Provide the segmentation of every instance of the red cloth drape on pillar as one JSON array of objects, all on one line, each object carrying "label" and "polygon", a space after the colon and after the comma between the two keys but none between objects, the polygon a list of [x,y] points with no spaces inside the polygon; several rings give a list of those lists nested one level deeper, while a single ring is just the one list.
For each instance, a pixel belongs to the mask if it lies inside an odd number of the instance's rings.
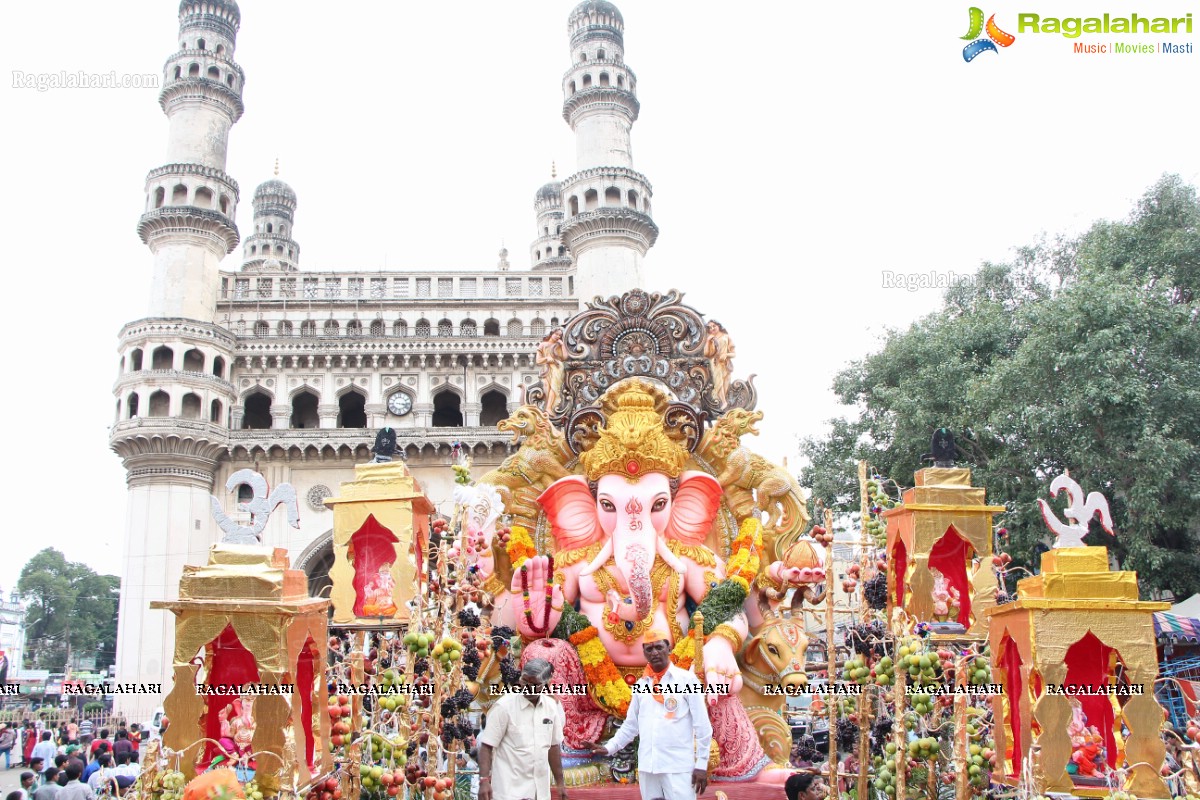
[{"label": "red cloth drape on pillar", "polygon": [[964,538],[960,536],[954,527],[950,526],[932,549],[929,558],[929,568],[938,570],[946,578],[948,586],[959,592],[959,614],[956,621],[966,627],[970,627],[970,610],[971,591],[965,566],[972,556],[973,550]]},{"label": "red cloth drape on pillar", "polygon": [[[1067,667],[1066,684],[1072,686],[1084,686],[1098,689],[1108,686],[1115,649],[1104,644],[1090,632],[1067,650],[1065,661]],[[1109,766],[1115,768],[1117,763],[1117,749],[1113,731],[1115,714],[1111,698],[1107,695],[1079,696],[1080,703],[1088,726],[1095,726],[1099,731],[1106,749],[1106,759]]]},{"label": "red cloth drape on pillar", "polygon": [[355,592],[354,614],[361,617],[364,612],[363,607],[366,600],[365,589],[368,583],[378,575],[381,566],[390,565],[396,560],[395,547],[398,539],[390,530],[380,524],[373,515],[369,515],[361,527],[350,538],[348,555],[354,567],[353,587]]},{"label": "red cloth drape on pillar", "polygon": [[902,539],[898,538],[891,554],[889,554],[889,560],[895,576],[895,593],[894,606],[903,607],[906,580],[907,552]]},{"label": "red cloth drape on pillar", "polygon": [[[211,650],[211,665],[206,680],[208,687],[221,687],[218,691],[230,692],[227,687],[259,682],[259,674],[254,656],[241,643],[231,625],[227,625],[220,635],[208,645]],[[221,712],[239,698],[239,694],[209,694],[206,699],[207,707],[205,722],[205,737],[218,741],[221,737]],[[210,742],[206,745],[205,756],[202,763],[206,765],[220,753],[218,746]]]},{"label": "red cloth drape on pillar", "polygon": [[300,693],[301,705],[301,720],[303,724],[304,738],[304,751],[307,765],[311,768],[314,762],[314,739],[311,725],[313,705],[312,701],[315,684],[315,667],[314,642],[310,635],[306,640],[298,658],[296,670],[296,689]]},{"label": "red cloth drape on pillar", "polygon": [[1012,750],[1010,775],[1015,777],[1021,774],[1023,758],[1022,725],[1020,703],[1024,693],[1024,684],[1021,670],[1022,662],[1017,646],[1011,637],[1006,635],[1001,642],[1002,653],[1000,662],[1006,672],[1005,691],[1009,708],[1008,721]]}]

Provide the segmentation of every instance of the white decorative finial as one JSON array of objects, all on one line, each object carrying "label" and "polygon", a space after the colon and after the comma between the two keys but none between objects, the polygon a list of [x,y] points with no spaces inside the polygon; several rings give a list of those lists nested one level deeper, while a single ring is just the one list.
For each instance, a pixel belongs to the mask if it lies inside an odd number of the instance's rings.
[{"label": "white decorative finial", "polygon": [[552,163],[552,180],[556,180],[557,175],[556,170],[556,164],[553,160]]},{"label": "white decorative finial", "polygon": [[222,538],[222,543],[235,544],[261,544],[261,532],[265,529],[270,514],[274,508],[282,503],[286,508],[289,525],[299,529],[299,511],[295,489],[289,483],[279,484],[268,496],[268,485],[266,479],[259,473],[251,469],[242,469],[232,474],[226,484],[226,491],[231,492],[243,484],[249,485],[254,493],[250,503],[238,503],[238,510],[251,513],[251,526],[242,526],[224,513],[220,500],[210,494],[212,516],[225,534]]},{"label": "white decorative finial", "polygon": [[278,177],[279,173],[279,159],[278,156],[275,160],[274,173],[275,177]]},{"label": "white decorative finial", "polygon": [[1079,484],[1070,477],[1068,471],[1052,480],[1050,487],[1050,496],[1055,497],[1065,490],[1067,494],[1068,504],[1063,513],[1073,524],[1064,523],[1059,520],[1051,506],[1043,499],[1037,500],[1044,520],[1056,537],[1055,549],[1062,547],[1083,547],[1083,537],[1088,531],[1088,524],[1093,517],[1099,514],[1101,524],[1105,531],[1114,536],[1108,500],[1098,492],[1091,492],[1084,498],[1083,492]]}]

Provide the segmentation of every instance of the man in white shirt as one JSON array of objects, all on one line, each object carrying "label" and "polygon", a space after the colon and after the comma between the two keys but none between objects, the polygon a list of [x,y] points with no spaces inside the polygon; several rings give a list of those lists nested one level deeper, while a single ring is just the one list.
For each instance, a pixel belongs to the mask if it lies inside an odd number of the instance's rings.
[{"label": "man in white shirt", "polygon": [[40,740],[34,747],[32,753],[32,758],[41,758],[43,761],[43,770],[54,765],[54,761],[55,757],[58,753],[58,748],[52,740],[50,731],[42,731]]},{"label": "man in white shirt", "polygon": [[647,661],[646,674],[635,683],[626,719],[616,734],[606,745],[587,743],[594,755],[612,756],[640,735],[638,754],[638,779],[642,800],[693,800],[707,788],[707,768],[713,732],[706,707],[703,685],[694,674],[670,664],[671,645],[668,634],[660,629],[651,629],[643,637],[643,651]]},{"label": "man in white shirt", "polygon": [[479,800],[550,800],[550,776],[554,778],[560,800],[566,800],[567,795],[560,750],[565,720],[564,708],[556,699],[545,693],[545,687],[553,673],[553,666],[545,659],[531,659],[523,667],[520,680],[521,693],[507,693],[494,704],[487,717],[486,725],[479,738]]}]

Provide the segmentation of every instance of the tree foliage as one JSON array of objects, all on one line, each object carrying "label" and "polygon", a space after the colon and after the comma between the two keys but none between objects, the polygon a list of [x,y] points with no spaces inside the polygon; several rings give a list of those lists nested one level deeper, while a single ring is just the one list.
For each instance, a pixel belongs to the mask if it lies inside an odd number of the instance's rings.
[{"label": "tree foliage", "polygon": [[1098,222],[1078,238],[1044,241],[1019,249],[1012,263],[983,265],[975,280],[948,289],[941,309],[901,331],[890,331],[879,351],[849,365],[834,378],[835,393],[859,413],[832,422],[831,433],[802,443],[809,462],[800,479],[832,508],[857,509],[855,462],[862,457],[902,484],[920,467],[933,430],[944,425],[955,432],[962,460],[973,468],[976,485],[987,486],[990,502],[1007,505],[1013,560],[1035,569],[1037,543],[1050,540],[1034,501],[1047,496],[1050,479],[1067,469],[1086,491],[1100,490],[1109,500],[1117,536],[1110,537],[1093,524],[1087,543],[1108,545],[1124,569],[1138,570],[1143,589],[1169,590],[1182,597],[1200,590],[1200,331],[1197,289],[1200,284],[1200,207],[1195,188],[1167,175],[1147,191],[1125,222]]},{"label": "tree foliage", "polygon": [[84,563],[68,561],[57,549],[47,548],[35,555],[23,568],[16,589],[30,603],[26,619],[27,665],[54,671],[65,671],[69,650],[74,657],[96,655],[99,668],[106,666],[114,660],[120,580],[115,576],[98,574]]}]

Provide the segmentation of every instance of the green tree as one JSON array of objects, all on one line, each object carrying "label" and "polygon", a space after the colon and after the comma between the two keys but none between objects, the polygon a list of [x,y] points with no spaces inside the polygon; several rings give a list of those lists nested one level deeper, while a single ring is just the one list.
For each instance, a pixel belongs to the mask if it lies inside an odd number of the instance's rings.
[{"label": "green tree", "polygon": [[53,671],[65,671],[71,658],[95,654],[101,668],[114,660],[120,580],[115,576],[98,574],[85,564],[68,561],[57,549],[47,548],[35,555],[23,568],[17,586],[18,592],[30,603],[26,620],[26,648],[29,665]]},{"label": "green tree", "polygon": [[835,421],[830,435],[806,440],[802,448],[810,462],[800,478],[825,502],[849,511],[858,508],[851,465],[861,457],[904,484],[921,465],[933,429],[945,425],[955,432],[963,460],[973,467],[977,485],[987,486],[990,501],[1007,505],[1012,554],[1018,563],[1035,568],[1037,545],[1049,539],[1035,500],[1047,496],[1049,480],[1067,468],[1086,491],[1100,490],[1109,500],[1117,536],[1110,537],[1093,524],[1088,543],[1107,545],[1124,568],[1139,571],[1142,589],[1164,589],[1184,597],[1200,589],[1200,311],[1196,301],[1200,272],[1200,208],[1195,189],[1168,175],[1148,190],[1126,222],[1098,222],[1082,236],[1020,248],[1012,264],[985,264],[974,282],[949,289],[941,310],[887,336],[881,349],[839,372],[833,386],[842,402],[858,409],[856,417]]}]

